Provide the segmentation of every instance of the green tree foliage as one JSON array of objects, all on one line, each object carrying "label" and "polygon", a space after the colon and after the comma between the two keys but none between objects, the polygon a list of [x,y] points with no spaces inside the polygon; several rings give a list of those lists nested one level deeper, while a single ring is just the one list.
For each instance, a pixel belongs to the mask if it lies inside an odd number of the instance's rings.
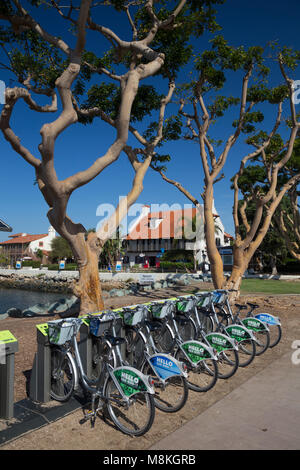
[{"label": "green tree foliage", "polygon": [[67,241],[63,238],[59,236],[60,237],[55,237],[51,242],[51,255],[50,255],[53,261],[58,261],[65,258],[70,259],[74,256],[71,249]]}]

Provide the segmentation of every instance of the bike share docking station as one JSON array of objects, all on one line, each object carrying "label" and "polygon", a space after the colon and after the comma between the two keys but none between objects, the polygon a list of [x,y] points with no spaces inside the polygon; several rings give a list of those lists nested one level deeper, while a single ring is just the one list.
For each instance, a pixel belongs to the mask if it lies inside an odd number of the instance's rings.
[{"label": "bike share docking station", "polygon": [[[36,325],[37,331],[37,351],[35,355],[31,374],[29,396],[32,401],[42,403],[46,403],[50,401],[51,375],[51,347],[48,336],[48,323],[45,323]],[[85,372],[88,377],[92,375],[92,351],[93,347],[92,342],[92,338],[89,331],[89,322],[83,322],[80,329],[80,337],[78,345],[83,367]],[[123,329],[120,327],[116,329],[119,335],[125,337]],[[99,315],[100,311],[94,314]]]},{"label": "bike share docking station", "polygon": [[14,383],[15,361],[15,354],[18,350],[18,341],[9,330],[0,331],[0,419],[11,419],[14,415]]}]

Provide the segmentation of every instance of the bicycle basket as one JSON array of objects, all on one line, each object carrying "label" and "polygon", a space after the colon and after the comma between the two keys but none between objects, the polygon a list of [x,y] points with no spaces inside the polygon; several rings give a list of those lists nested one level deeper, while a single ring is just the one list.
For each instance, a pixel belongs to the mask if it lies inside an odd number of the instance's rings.
[{"label": "bicycle basket", "polygon": [[184,313],[188,312],[193,308],[194,304],[194,303],[193,299],[180,299],[176,304],[177,313]]},{"label": "bicycle basket", "polygon": [[210,300],[210,297],[206,294],[195,294],[196,302],[197,307],[204,307],[208,305]]},{"label": "bicycle basket", "polygon": [[215,304],[222,303],[224,300],[225,296],[223,292],[221,292],[215,291],[217,292],[213,292],[212,302]]},{"label": "bicycle basket", "polygon": [[161,319],[167,316],[170,312],[172,308],[172,304],[167,302],[162,303],[162,302],[158,303],[153,303],[151,306],[151,313],[153,317],[153,318],[160,319]]},{"label": "bicycle basket", "polygon": [[133,326],[141,322],[145,318],[146,314],[145,308],[141,307],[142,308],[137,308],[133,310],[125,310],[123,313],[123,320],[126,325]]},{"label": "bicycle basket", "polygon": [[70,341],[74,333],[74,323],[72,322],[68,322],[66,319],[65,321],[59,320],[52,320],[54,321],[48,322],[48,330],[49,342],[53,344],[60,345],[62,345],[68,341]]},{"label": "bicycle basket", "polygon": [[103,335],[104,333],[105,332],[109,330],[113,321],[115,317],[111,312],[107,313],[106,313],[92,317],[89,322],[90,332],[93,336],[99,337]]}]

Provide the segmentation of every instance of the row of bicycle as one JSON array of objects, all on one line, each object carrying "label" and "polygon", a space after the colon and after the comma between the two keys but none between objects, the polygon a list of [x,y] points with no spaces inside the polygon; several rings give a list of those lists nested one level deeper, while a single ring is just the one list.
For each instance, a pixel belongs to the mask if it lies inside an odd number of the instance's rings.
[{"label": "row of bicycle", "polygon": [[[123,433],[139,436],[147,432],[152,425],[156,408],[168,413],[178,411],[186,404],[189,391],[206,392],[214,387],[218,379],[227,379],[235,374],[239,367],[246,367],[259,355],[279,343],[282,334],[280,320],[271,314],[261,313],[254,315],[258,305],[249,302],[248,306],[236,304],[237,312],[233,313],[230,304],[228,291],[218,290],[145,303],[87,315],[83,317],[52,321],[48,323],[51,348],[51,397],[59,401],[67,401],[78,387],[91,397],[91,407],[84,417],[93,423],[100,409]],[[91,361],[89,373],[83,367],[78,338],[82,324],[88,325],[91,342]],[[240,313],[247,309],[246,316]]]}]

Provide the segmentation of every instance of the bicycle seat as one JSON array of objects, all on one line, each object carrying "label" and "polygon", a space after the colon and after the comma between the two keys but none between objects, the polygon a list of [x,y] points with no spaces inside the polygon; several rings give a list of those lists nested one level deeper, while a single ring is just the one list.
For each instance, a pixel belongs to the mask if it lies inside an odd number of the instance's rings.
[{"label": "bicycle seat", "polygon": [[153,321],[147,320],[146,319],[145,324],[149,327],[150,331],[154,331],[160,329],[161,329],[162,325],[160,322],[156,321]]},{"label": "bicycle seat", "polygon": [[112,346],[116,346],[122,344],[126,341],[125,338],[120,337],[111,335],[109,334],[105,334],[105,338],[110,342]]},{"label": "bicycle seat", "polygon": [[247,302],[247,303],[250,307],[254,309],[259,308],[259,305],[254,303]]},{"label": "bicycle seat", "polygon": [[240,310],[247,309],[247,305],[241,304],[237,304],[236,302],[235,306],[239,308]]}]

